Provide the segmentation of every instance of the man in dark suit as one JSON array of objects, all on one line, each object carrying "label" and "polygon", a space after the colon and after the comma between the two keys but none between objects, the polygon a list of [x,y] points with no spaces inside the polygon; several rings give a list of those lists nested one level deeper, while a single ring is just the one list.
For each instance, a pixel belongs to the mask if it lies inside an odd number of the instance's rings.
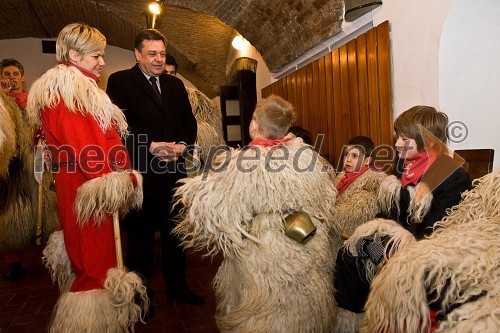
[{"label": "man in dark suit", "polygon": [[177,237],[170,233],[174,225],[175,211],[171,213],[173,188],[178,179],[185,178],[183,153],[186,147],[194,143],[197,133],[197,124],[192,112],[186,89],[181,80],[173,76],[164,74],[166,51],[166,37],[156,29],[145,29],[136,36],[134,53],[138,64],[130,69],[117,72],[109,77],[107,91],[112,101],[124,111],[131,134],[125,142],[135,169],[142,173],[143,177],[144,200],[142,209],[129,213],[124,220],[127,233],[126,268],[141,273],[147,285],[151,281],[154,253],[154,234],[159,229],[161,244],[161,265],[169,299],[191,304],[203,304],[204,300],[190,290],[185,280],[186,260],[185,254]]}]

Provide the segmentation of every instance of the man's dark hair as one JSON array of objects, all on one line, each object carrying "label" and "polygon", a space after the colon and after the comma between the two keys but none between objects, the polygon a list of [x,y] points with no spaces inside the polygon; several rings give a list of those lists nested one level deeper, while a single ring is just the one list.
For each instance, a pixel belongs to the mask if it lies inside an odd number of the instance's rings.
[{"label": "man's dark hair", "polygon": [[3,68],[6,67],[10,66],[14,66],[18,68],[22,76],[24,76],[24,68],[22,64],[18,61],[12,58],[5,58],[7,59],[3,59],[0,63],[0,73],[3,72]]},{"label": "man's dark hair", "polygon": [[357,148],[361,150],[359,151],[365,155],[365,157],[370,157],[374,149],[374,143],[371,138],[370,138],[366,136],[356,136],[352,137],[345,145],[359,147]]},{"label": "man's dark hair", "polygon": [[167,53],[166,57],[166,61],[165,64],[167,65],[171,65],[175,66],[175,70],[177,74],[178,67],[178,64],[175,59],[174,57]]},{"label": "man's dark hair", "polygon": [[163,41],[164,45],[167,46],[167,41],[165,36],[159,31],[155,29],[144,29],[136,36],[134,46],[137,50],[141,51],[143,46],[142,44],[144,40],[158,40]]}]

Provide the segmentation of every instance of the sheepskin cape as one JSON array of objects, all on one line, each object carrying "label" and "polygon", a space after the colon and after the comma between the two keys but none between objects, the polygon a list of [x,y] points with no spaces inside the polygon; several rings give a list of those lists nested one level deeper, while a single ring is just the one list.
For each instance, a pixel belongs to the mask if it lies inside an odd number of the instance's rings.
[{"label": "sheepskin cape", "polygon": [[382,332],[392,332],[421,333],[430,331],[430,324],[428,303],[438,303],[440,315],[444,318],[435,332],[500,332],[500,326],[500,171],[495,171],[475,181],[473,189],[464,193],[460,204],[452,208],[449,215],[435,225],[436,230],[428,238],[407,246],[396,254],[373,280],[371,292],[367,301],[365,318],[361,331],[373,333]]},{"label": "sheepskin cape", "polygon": [[[369,169],[352,182],[343,193],[338,195],[336,203],[337,215],[337,219],[343,231],[350,236],[358,226],[363,223],[373,219],[380,210],[379,206],[377,202],[377,197],[381,183],[388,176],[383,172]],[[336,186],[346,173],[343,171],[335,177],[334,185]]]},{"label": "sheepskin cape", "polygon": [[[333,265],[332,238],[339,230],[335,217],[335,205],[336,191],[316,153],[300,139],[296,138],[284,144],[272,147],[253,146],[220,154],[212,170],[190,179],[184,179],[176,193],[177,203],[183,205],[181,221],[174,230],[182,239],[185,246],[200,249],[206,248],[211,256],[222,250],[224,260],[215,278],[214,285],[217,301],[216,320],[221,332],[329,332],[333,325],[335,308],[333,294],[332,271]],[[305,245],[285,236],[284,219],[289,214],[298,211],[307,212],[317,229],[316,235]]]},{"label": "sheepskin cape", "polygon": [[33,163],[34,159],[33,139],[34,127],[29,124],[25,111],[19,108],[12,98],[0,92],[0,252],[21,250],[35,241],[38,207],[38,194],[40,189],[42,194],[42,239],[45,244],[51,233],[59,227],[59,223],[57,215],[57,205],[54,192],[49,190],[51,177],[44,177],[41,190],[35,180]]}]

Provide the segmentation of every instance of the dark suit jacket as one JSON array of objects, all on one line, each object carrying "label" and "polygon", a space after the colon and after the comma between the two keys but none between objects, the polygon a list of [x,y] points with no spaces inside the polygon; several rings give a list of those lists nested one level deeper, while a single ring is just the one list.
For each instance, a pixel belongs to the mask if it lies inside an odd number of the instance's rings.
[{"label": "dark suit jacket", "polygon": [[151,141],[178,142],[184,141],[188,146],[194,143],[197,133],[197,124],[183,82],[174,76],[163,74],[159,77],[162,96],[162,102],[157,97],[150,83],[136,64],[133,68],[114,73],[108,78],[107,92],[112,101],[123,110],[129,126],[130,134],[125,143],[129,152],[133,167],[144,175],[144,200],[143,209],[153,214],[151,218],[159,218],[158,214],[167,215],[167,204],[171,199],[171,191],[178,179],[185,177],[184,173],[178,170],[183,168],[183,158],[174,163],[159,162],[157,158],[148,152]]}]

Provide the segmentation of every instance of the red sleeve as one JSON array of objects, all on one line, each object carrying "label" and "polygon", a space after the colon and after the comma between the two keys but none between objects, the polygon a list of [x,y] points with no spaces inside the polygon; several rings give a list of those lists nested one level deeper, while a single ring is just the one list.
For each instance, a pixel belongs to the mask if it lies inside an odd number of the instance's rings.
[{"label": "red sleeve", "polygon": [[126,150],[122,143],[116,130],[112,127],[103,132],[95,118],[88,114],[84,115],[80,113],[70,112],[62,103],[56,108],[42,112],[42,119],[44,126],[45,134],[52,153],[52,163],[72,162],[76,162],[77,169],[82,172],[86,179],[96,178],[116,170],[130,168],[130,164]]}]

